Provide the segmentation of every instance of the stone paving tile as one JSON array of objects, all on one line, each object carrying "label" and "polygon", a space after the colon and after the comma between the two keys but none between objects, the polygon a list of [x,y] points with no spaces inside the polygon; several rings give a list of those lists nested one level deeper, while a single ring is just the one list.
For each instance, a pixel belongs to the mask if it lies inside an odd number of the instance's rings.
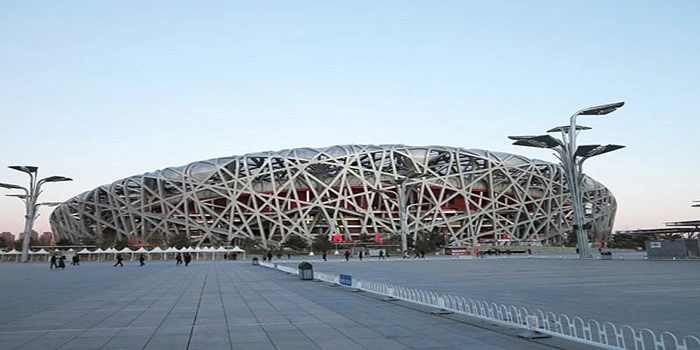
[{"label": "stone paving tile", "polygon": [[314,339],[314,343],[320,348],[326,350],[361,350],[366,349],[353,340],[347,338],[343,339],[340,339],[322,339],[318,340]]},{"label": "stone paving tile", "polygon": [[143,348],[150,339],[152,337],[149,335],[146,336],[142,335],[134,335],[130,336],[120,336],[113,338],[102,347],[101,350],[111,350],[128,349],[130,350]]},{"label": "stone paving tile", "polygon": [[149,340],[144,349],[151,350],[177,350],[186,349],[189,341],[189,336],[183,335],[173,335],[169,334],[167,335],[155,335]]},{"label": "stone paving tile", "polygon": [[56,349],[65,350],[91,350],[100,348],[112,339],[111,337],[102,337],[98,338],[92,337],[87,338],[79,337],[71,340]]},{"label": "stone paving tile", "polygon": [[85,332],[85,330],[57,330],[55,331],[47,331],[43,336],[42,334],[41,338],[48,339],[71,339],[75,338],[79,336]]},{"label": "stone paving tile", "polygon": [[292,340],[290,341],[272,341],[277,350],[298,350],[302,349],[307,350],[318,350],[322,349],[310,340]]},{"label": "stone paving tile", "polygon": [[30,350],[57,349],[70,341],[70,339],[55,339],[41,338],[22,344],[14,344],[5,340],[2,340],[1,344],[3,348],[7,347],[7,349]]},{"label": "stone paving tile", "polygon": [[103,328],[93,328],[86,331],[79,335],[80,338],[84,337],[88,338],[95,337],[106,337],[110,338],[116,336],[123,328]]}]

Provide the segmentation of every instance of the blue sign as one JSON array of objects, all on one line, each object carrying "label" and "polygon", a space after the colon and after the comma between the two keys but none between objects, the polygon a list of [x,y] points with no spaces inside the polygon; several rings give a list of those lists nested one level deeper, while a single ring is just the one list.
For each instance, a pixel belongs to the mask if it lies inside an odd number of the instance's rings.
[{"label": "blue sign", "polygon": [[347,275],[341,274],[339,276],[339,281],[341,285],[350,286],[352,286],[352,279],[351,275]]}]

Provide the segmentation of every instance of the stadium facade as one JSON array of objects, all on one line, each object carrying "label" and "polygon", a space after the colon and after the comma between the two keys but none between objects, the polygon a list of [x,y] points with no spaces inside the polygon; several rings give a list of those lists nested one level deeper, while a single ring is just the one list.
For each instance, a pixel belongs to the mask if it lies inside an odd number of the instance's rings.
[{"label": "stadium facade", "polygon": [[[459,245],[471,245],[484,240],[508,239],[512,241],[545,242],[561,241],[571,230],[572,210],[564,172],[560,165],[507,153],[439,146],[371,145],[342,145],[323,148],[301,148],[212,159],[125,178],[83,193],[61,204],[51,213],[50,224],[57,238],[67,238],[75,242],[83,238],[90,238],[103,244],[127,239],[153,245],[167,245],[168,241],[179,235],[189,236],[193,245],[226,245],[237,239],[254,239],[264,248],[274,247],[292,235],[299,236],[310,242],[319,234],[355,240],[364,234],[385,239],[400,232],[399,187],[388,183],[404,181],[406,220],[409,238],[427,232],[444,233],[446,242]],[[583,183],[587,223],[591,240],[604,240],[611,232],[617,205],[615,199],[606,187],[586,176]]]}]

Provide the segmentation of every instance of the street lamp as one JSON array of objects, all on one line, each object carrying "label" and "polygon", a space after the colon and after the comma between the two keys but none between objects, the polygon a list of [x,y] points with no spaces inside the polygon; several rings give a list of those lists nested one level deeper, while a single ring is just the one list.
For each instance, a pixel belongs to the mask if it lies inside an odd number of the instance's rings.
[{"label": "street lamp", "polygon": [[592,157],[626,147],[621,145],[582,145],[577,147],[576,138],[580,131],[592,129],[589,127],[576,125],[577,116],[598,116],[610,114],[623,106],[625,102],[618,102],[609,104],[586,108],[578,111],[570,117],[570,125],[553,128],[546,132],[561,132],[561,139],[557,139],[549,135],[529,136],[509,136],[510,139],[515,141],[513,145],[542,148],[546,148],[554,150],[564,169],[567,182],[571,195],[572,206],[574,213],[573,227],[576,231],[578,249],[580,258],[590,258],[591,256],[588,244],[588,237],[584,227],[585,213],[583,206],[582,186],[583,178],[583,162]]},{"label": "street lamp", "polygon": [[381,189],[373,189],[374,192],[385,194],[388,192],[393,192],[396,196],[399,209],[400,230],[401,242],[401,250],[402,258],[407,252],[407,208],[408,210],[407,201],[407,191],[411,186],[417,183],[409,183],[410,181],[427,176],[427,174],[413,172],[403,176],[389,180],[382,180],[381,182],[385,184],[390,185],[393,190]]},{"label": "street lamp", "polygon": [[26,209],[24,234],[22,248],[21,261],[26,263],[29,259],[29,247],[35,219],[38,217],[37,210],[40,205],[54,206],[61,203],[54,202],[37,203],[38,198],[42,191],[41,189],[42,185],[48,182],[55,182],[72,181],[72,179],[64,176],[52,176],[38,180],[38,167],[34,166],[9,166],[8,168],[22,172],[27,173],[30,178],[29,188],[12,184],[0,183],[0,188],[13,189],[18,189],[24,191],[24,194],[10,194],[9,196],[20,198],[24,201]]}]

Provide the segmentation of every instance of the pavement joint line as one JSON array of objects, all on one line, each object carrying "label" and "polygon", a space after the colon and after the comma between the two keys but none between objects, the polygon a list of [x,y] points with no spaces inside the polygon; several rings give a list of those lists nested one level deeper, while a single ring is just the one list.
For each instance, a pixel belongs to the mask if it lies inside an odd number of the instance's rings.
[{"label": "pavement joint line", "polygon": [[[176,299],[176,303],[170,308],[169,314],[173,312],[173,310],[177,310],[176,306],[180,304],[178,303],[183,300],[183,298],[187,293],[190,287],[195,283],[196,279],[191,279],[187,285],[182,291],[178,297],[172,299]],[[149,338],[144,345],[145,349],[152,340],[155,336],[156,332],[154,332]],[[157,329],[161,328],[165,322],[166,318],[161,321],[156,328]],[[190,333],[190,337],[188,338],[188,342],[187,347],[188,349],[190,344],[192,328]],[[129,329],[128,324],[125,329]],[[188,326],[193,328],[195,326]],[[135,320],[131,321],[135,323]],[[139,328],[134,327],[137,329]]]},{"label": "pavement joint line", "polygon": [[[56,332],[67,332],[99,330],[113,330],[136,329],[156,329],[159,327],[151,326],[149,327],[111,327],[89,328],[83,328],[61,329],[39,329],[27,330],[5,331],[0,331],[0,334],[6,334],[29,333],[27,334],[33,333]],[[176,325],[172,327],[177,327]]]}]

